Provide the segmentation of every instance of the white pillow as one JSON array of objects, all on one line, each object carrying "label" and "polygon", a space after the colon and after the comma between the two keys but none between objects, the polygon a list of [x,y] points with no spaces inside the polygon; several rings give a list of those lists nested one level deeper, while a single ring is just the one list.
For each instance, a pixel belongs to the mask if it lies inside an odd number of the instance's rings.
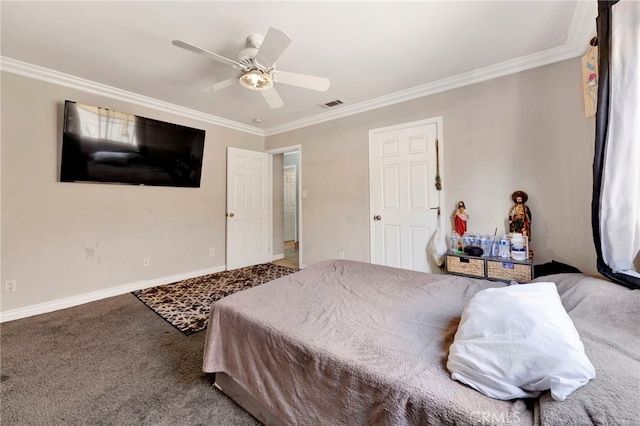
[{"label": "white pillow", "polygon": [[490,397],[503,400],[518,398],[537,397],[543,391],[550,389],[553,399],[563,401],[569,394],[595,377],[595,370],[586,355],[578,333],[563,307],[554,282],[537,283],[485,289],[475,294],[465,306],[457,332],[449,351],[447,366],[452,378],[468,385]]}]

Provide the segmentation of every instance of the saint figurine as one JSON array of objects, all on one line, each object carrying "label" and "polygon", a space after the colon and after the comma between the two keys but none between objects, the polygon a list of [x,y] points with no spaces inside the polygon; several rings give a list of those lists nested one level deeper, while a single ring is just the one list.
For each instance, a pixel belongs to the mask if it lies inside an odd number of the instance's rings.
[{"label": "saint figurine", "polygon": [[467,211],[465,205],[464,201],[459,201],[457,205],[457,209],[454,214],[454,227],[457,234],[461,237],[466,233],[467,229],[467,223],[469,216]]},{"label": "saint figurine", "polygon": [[524,236],[527,236],[530,241],[531,237],[531,212],[528,206],[525,204],[528,200],[528,196],[526,192],[518,190],[512,194],[512,199],[514,203],[509,212],[508,218],[510,231],[512,233],[520,233]]}]

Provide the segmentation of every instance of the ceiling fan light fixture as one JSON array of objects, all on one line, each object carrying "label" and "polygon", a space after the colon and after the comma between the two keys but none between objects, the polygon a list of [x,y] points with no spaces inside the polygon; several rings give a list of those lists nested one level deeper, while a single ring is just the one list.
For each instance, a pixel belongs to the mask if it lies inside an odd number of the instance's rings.
[{"label": "ceiling fan light fixture", "polygon": [[258,70],[252,70],[245,73],[240,76],[239,81],[242,86],[252,90],[265,90],[270,89],[273,85],[273,80],[269,75]]}]

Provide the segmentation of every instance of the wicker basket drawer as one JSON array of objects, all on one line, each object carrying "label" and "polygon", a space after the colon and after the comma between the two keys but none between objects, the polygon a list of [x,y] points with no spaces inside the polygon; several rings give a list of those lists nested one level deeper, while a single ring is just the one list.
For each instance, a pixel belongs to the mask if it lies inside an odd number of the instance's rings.
[{"label": "wicker basket drawer", "polygon": [[534,277],[533,270],[533,264],[530,262],[518,262],[498,260],[486,260],[487,278],[495,280],[525,282],[531,281]]},{"label": "wicker basket drawer", "polygon": [[485,264],[484,259],[464,256],[456,255],[446,255],[446,272],[450,274],[454,274],[467,276],[481,278],[485,278]]}]

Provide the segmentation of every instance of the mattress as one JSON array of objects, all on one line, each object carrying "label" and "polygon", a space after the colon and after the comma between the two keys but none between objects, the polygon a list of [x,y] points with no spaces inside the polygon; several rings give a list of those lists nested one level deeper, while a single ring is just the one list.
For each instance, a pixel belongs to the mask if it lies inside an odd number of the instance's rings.
[{"label": "mattress", "polygon": [[[398,425],[457,424],[461,425],[532,424],[564,424],[588,422],[601,411],[610,416],[607,423],[637,414],[637,393],[622,397],[611,396],[599,402],[600,393],[616,395],[622,370],[631,368],[623,387],[632,390],[638,385],[639,359],[633,327],[626,326],[614,333],[607,329],[610,322],[597,317],[601,331],[594,331],[582,310],[587,304],[580,288],[586,279],[590,291],[617,293],[608,303],[626,302],[624,309],[632,316],[634,300],[629,290],[604,281],[573,273],[559,278],[558,290],[568,304],[569,314],[577,317],[576,328],[594,341],[585,342],[585,347],[597,370],[609,358],[622,364],[617,367],[606,366],[607,372],[576,392],[562,403],[543,396],[537,399],[503,401],[490,398],[452,379],[446,368],[446,360],[465,304],[476,292],[489,287],[503,287],[504,283],[446,275],[429,274],[345,260],[330,260],[311,265],[300,271],[254,288],[228,296],[213,305],[206,338],[203,365],[204,372],[219,373],[228,380],[223,388],[233,384],[235,398],[242,405],[245,395],[258,410],[248,409],[266,424]],[[623,342],[601,344],[606,338],[627,340]],[[607,387],[599,390],[599,383],[606,383]],[[604,352],[595,356],[592,351]]]}]

